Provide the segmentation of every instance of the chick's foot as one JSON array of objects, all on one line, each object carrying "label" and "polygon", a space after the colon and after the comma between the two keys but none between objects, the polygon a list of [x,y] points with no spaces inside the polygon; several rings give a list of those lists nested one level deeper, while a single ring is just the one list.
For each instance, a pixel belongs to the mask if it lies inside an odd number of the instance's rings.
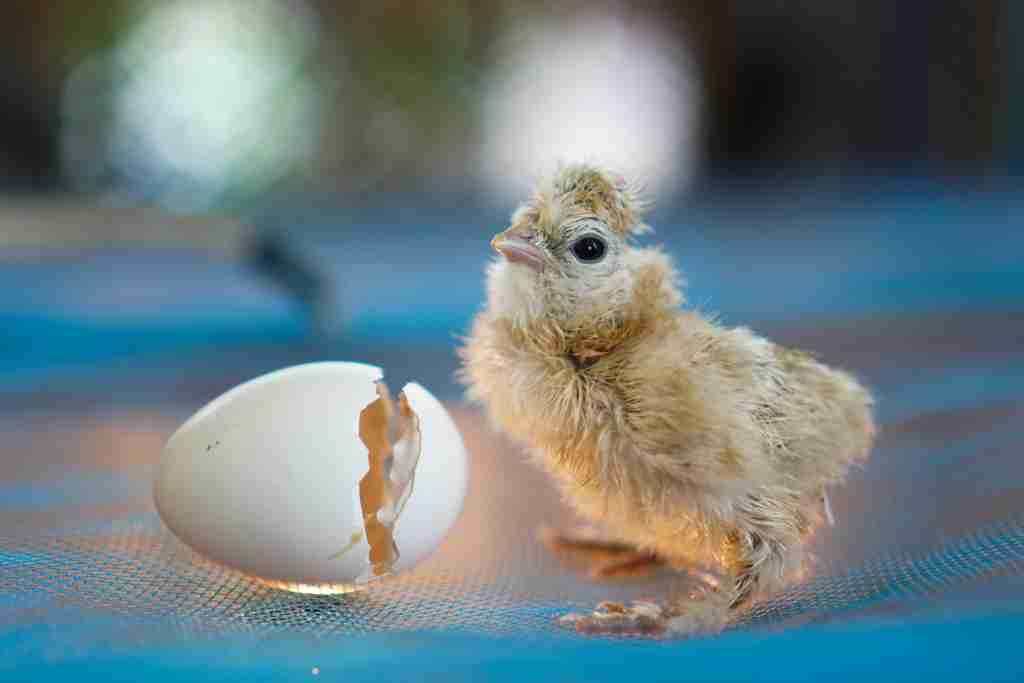
[{"label": "chick's foot", "polygon": [[665,632],[667,625],[665,610],[660,606],[652,602],[635,602],[628,606],[613,602],[601,602],[589,616],[573,613],[558,618],[560,624],[574,628],[578,632],[585,634],[644,635],[659,635]]},{"label": "chick's foot", "polygon": [[653,602],[637,601],[628,606],[612,602],[602,602],[591,615],[569,614],[558,619],[560,624],[574,628],[578,632],[591,635],[640,635],[674,637],[708,636],[719,633],[728,621],[728,607],[720,601],[712,598],[688,600],[663,606]]}]

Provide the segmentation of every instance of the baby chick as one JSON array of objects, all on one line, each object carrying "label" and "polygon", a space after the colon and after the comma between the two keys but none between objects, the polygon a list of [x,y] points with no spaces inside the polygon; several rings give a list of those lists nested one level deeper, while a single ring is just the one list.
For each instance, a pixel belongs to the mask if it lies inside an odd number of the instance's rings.
[{"label": "baby chick", "polygon": [[489,266],[487,308],[477,316],[461,353],[469,398],[484,404],[494,424],[529,446],[578,512],[607,529],[616,541],[634,546],[639,556],[656,556],[676,568],[709,568],[722,578],[701,595],[670,599],[663,605],[613,606],[574,621],[580,630],[636,629],[683,633],[715,632],[756,593],[774,592],[802,568],[805,539],[826,514],[825,489],[843,482],[852,464],[867,457],[875,433],[870,394],[849,374],[825,366],[806,353],[777,346],[744,328],[724,328],[683,307],[680,280],[667,256],[657,249],[635,247],[631,238],[647,230],[637,192],[619,177],[593,165],[564,166],[513,214],[510,227],[493,238],[492,247],[503,256]]}]

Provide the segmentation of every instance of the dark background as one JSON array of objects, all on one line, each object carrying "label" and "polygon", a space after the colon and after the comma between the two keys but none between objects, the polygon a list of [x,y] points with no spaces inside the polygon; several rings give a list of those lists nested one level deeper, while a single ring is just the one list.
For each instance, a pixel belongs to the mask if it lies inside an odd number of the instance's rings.
[{"label": "dark background", "polygon": [[[768,3],[757,0],[717,0],[713,2],[560,3],[558,12],[531,0],[346,3],[322,1],[277,3],[291,13],[301,12],[317,32],[293,74],[319,88],[322,117],[315,150],[274,179],[306,187],[311,182],[329,194],[475,184],[474,146],[481,123],[477,104],[488,95],[488,84],[501,78],[502,40],[520,29],[528,18],[555,26],[555,34],[592,16],[610,17],[641,39],[654,26],[692,55],[700,121],[696,137],[696,176],[716,179],[753,176],[930,177],[978,187],[1020,170],[1024,147],[1020,126],[1022,61],[1019,36],[1024,13],[1006,0],[902,2],[836,0]],[[120,48],[156,8],[174,5],[198,15],[224,4],[242,26],[246,14],[269,3],[165,3],[118,0],[111,2],[10,2],[0,8],[0,96],[0,180],[7,189],[51,191],[123,188],[144,198],[155,193],[119,176],[124,166],[93,175],[76,169],[61,142],[83,104],[69,82],[89,62]],[[382,149],[397,138],[379,130],[382,118],[399,122],[401,149]],[[251,49],[271,51],[274,35],[266,34]],[[117,76],[88,90],[105,87],[117,96]],[[217,106],[214,98],[195,102],[195,109]],[[89,106],[103,110],[103,94]],[[606,81],[614,85],[618,75],[611,68]],[[276,134],[272,126],[262,132],[269,139]]]}]

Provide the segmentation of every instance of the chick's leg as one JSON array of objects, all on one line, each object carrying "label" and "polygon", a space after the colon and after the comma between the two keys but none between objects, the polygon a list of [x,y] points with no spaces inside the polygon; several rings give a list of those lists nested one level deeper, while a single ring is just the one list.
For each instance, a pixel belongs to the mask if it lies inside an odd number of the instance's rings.
[{"label": "chick's leg", "polygon": [[644,601],[636,601],[629,605],[610,602],[600,603],[595,611],[588,615],[570,614],[560,618],[560,623],[587,634],[646,635],[663,635],[671,637],[681,637],[716,634],[725,628],[734,613],[748,604],[759,582],[758,570],[742,568],[738,574],[726,576],[720,585],[704,585],[683,595],[670,598],[663,603]]},{"label": "chick's leg", "polygon": [[593,531],[586,531],[573,535],[545,527],[539,534],[540,541],[554,554],[565,559],[582,560],[589,576],[595,579],[616,579],[648,576],[665,566],[665,562],[655,554],[640,550],[630,544],[602,539]]},{"label": "chick's leg", "polygon": [[685,564],[663,562],[663,565],[670,566],[677,572],[679,594],[662,601],[645,600],[635,601],[628,605],[607,601],[600,603],[594,611],[588,614],[568,614],[559,619],[560,623],[585,634],[642,635],[662,635],[675,636],[710,635],[718,632],[727,624],[735,594],[736,577],[723,575]]},{"label": "chick's leg", "polygon": [[[664,635],[670,637],[680,637],[716,634],[726,627],[734,614],[748,605],[756,591],[763,589],[775,589],[780,583],[785,569],[792,560],[787,554],[785,545],[755,534],[737,535],[734,560],[728,568],[728,574],[715,581],[709,574],[699,587],[685,594],[670,598],[663,603],[649,602],[635,602],[628,606],[609,602],[601,603],[591,615],[570,614],[561,618],[559,622],[587,634],[605,634]],[[702,574],[691,572],[691,576],[701,578]]]},{"label": "chick's leg", "polygon": [[600,603],[595,611],[589,615],[569,614],[560,618],[560,623],[575,628],[578,632],[586,634],[643,635],[665,635],[671,637],[680,637],[717,634],[727,625],[731,612],[728,601],[720,594],[712,593],[704,596],[676,599],[664,604],[646,601],[636,601],[628,605],[610,602]]}]

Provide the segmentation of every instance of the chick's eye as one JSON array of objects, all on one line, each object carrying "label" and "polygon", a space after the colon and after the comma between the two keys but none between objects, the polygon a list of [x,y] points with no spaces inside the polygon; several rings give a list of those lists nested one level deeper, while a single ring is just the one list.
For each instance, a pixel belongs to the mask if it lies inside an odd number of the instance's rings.
[{"label": "chick's eye", "polygon": [[571,249],[576,258],[582,262],[589,263],[593,263],[599,261],[605,256],[606,250],[606,246],[605,242],[598,238],[593,236],[586,236],[573,243]]}]

